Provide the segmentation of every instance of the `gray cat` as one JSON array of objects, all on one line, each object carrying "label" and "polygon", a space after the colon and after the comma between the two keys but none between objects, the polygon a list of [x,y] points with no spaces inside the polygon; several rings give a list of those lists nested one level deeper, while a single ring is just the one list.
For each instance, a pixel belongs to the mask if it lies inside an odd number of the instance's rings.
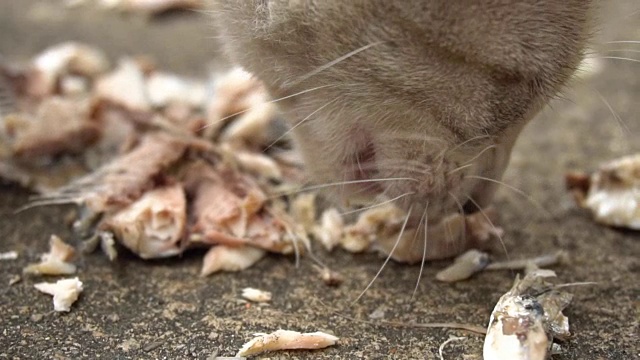
[{"label": "gray cat", "polygon": [[215,25],[231,60],[257,75],[265,83],[274,98],[299,94],[279,103],[312,178],[319,183],[350,183],[335,187],[334,193],[352,200],[372,199],[381,194],[400,198],[397,203],[413,210],[409,224],[417,225],[426,209],[430,225],[463,207],[471,210],[488,206],[507,165],[513,144],[523,127],[564,85],[578,66],[591,31],[592,2],[582,0],[249,0],[242,1],[214,0]]}]

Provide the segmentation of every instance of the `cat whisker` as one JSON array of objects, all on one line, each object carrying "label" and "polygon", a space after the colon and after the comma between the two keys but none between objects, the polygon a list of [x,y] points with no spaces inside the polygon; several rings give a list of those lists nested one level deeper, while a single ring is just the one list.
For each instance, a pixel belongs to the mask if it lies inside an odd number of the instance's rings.
[{"label": "cat whisker", "polygon": [[474,137],[464,141],[449,149],[444,153],[446,154],[452,152],[460,148],[469,143],[480,139],[491,138],[491,136],[489,135],[480,135],[475,137]]},{"label": "cat whisker", "polygon": [[79,203],[80,199],[75,197],[58,197],[60,198],[55,198],[36,201],[30,201],[25,205],[20,207],[14,211],[14,214],[18,214],[33,208],[45,206],[64,205],[70,204]]},{"label": "cat whisker", "polygon": [[450,171],[446,174],[450,175],[458,171],[465,169],[474,165],[473,162],[479,158],[481,156],[487,151],[491,149],[496,148],[496,145],[493,145],[493,144],[486,147],[472,158],[462,165],[457,168]]},{"label": "cat whisker", "polygon": [[[428,231],[428,217],[427,212],[429,203],[427,202],[425,206],[425,209],[420,223],[424,225],[424,232],[423,251],[420,269],[416,283],[411,298],[412,301],[414,299],[420,284],[421,277],[423,272],[426,260],[427,249]],[[419,225],[417,230],[416,228],[416,234],[420,233],[419,232],[420,227]]]},{"label": "cat whisker", "polygon": [[529,201],[541,211],[544,215],[549,217],[550,219],[553,218],[553,214],[546,210],[540,203],[535,200],[529,195],[523,191],[511,185],[499,180],[494,179],[476,175],[467,175],[464,177],[469,178],[476,179],[494,183],[505,187],[520,195]]},{"label": "cat whisker", "polygon": [[333,103],[340,98],[337,97],[332,100],[326,103],[314,111],[298,122],[292,127],[287,130],[264,149],[263,152],[265,152],[275,145],[277,143],[291,132],[304,123],[314,115]]},{"label": "cat whisker", "polygon": [[425,170],[429,170],[430,166],[423,162],[417,160],[405,159],[385,159],[383,160],[376,161],[376,164],[380,166],[391,165],[396,165],[400,161],[403,165],[412,166],[416,168],[421,168]]},{"label": "cat whisker", "polygon": [[293,86],[302,82],[316,75],[321,72],[334,66],[343,61],[348,59],[353,56],[374,46],[378,45],[382,43],[382,41],[378,41],[361,47],[352,51],[329,62],[325,64],[302,76],[293,82],[287,83],[286,82],[284,86],[285,88]]},{"label": "cat whisker", "polygon": [[446,144],[446,141],[441,138],[409,132],[406,133],[402,132],[398,132],[396,131],[392,133],[388,132],[384,133],[381,137],[385,139],[389,139],[393,140],[397,139],[402,140],[412,140],[425,142],[438,143]]},{"label": "cat whisker", "polygon": [[384,182],[403,181],[407,181],[418,182],[418,180],[414,178],[404,177],[384,178],[373,179],[355,180],[343,181],[325,184],[315,185],[292,191],[280,193],[270,198],[273,198],[291,195],[307,191],[324,189],[329,187],[338,186],[369,183]]},{"label": "cat whisker", "polygon": [[16,106],[16,100],[15,95],[13,90],[0,72],[0,117],[4,116],[15,110]]},{"label": "cat whisker", "polygon": [[448,172],[447,175],[449,175],[454,174],[454,173],[465,169],[473,166],[475,164],[467,164],[460,166]]},{"label": "cat whisker", "polygon": [[618,40],[616,41],[612,41],[604,42],[604,44],[640,44],[640,41],[630,40]]},{"label": "cat whisker", "polygon": [[480,157],[487,151],[488,151],[497,147],[495,144],[490,144],[492,145],[487,146],[472,158],[465,163],[464,165],[472,163]]},{"label": "cat whisker", "polygon": [[596,95],[603,103],[608,109],[618,124],[622,132],[628,135],[632,133],[631,132],[627,125],[602,94],[602,93],[592,86],[588,85],[585,81],[581,81],[581,83],[595,93]]},{"label": "cat whisker", "polygon": [[401,230],[395,243],[384,262],[374,277],[365,288],[352,303],[353,304],[357,303],[361,297],[365,294],[379,276],[391,258],[396,249],[399,244],[411,214],[413,207],[410,207],[408,211],[403,224]]},{"label": "cat whisker", "polygon": [[425,174],[429,172],[429,168],[420,168],[416,166],[408,165],[396,164],[382,165],[382,166],[378,163],[374,164],[370,164],[366,163],[361,165],[362,166],[354,165],[352,167],[348,167],[345,169],[348,173],[355,170],[359,170],[364,173],[366,170],[383,171],[385,170],[404,171],[421,175]]},{"label": "cat whisker", "polygon": [[[451,196],[458,207],[459,212],[463,217],[465,213],[463,205],[459,200],[453,193],[449,191],[448,194]],[[463,221],[463,238],[465,238],[466,240],[467,229],[466,225],[466,221]]]},{"label": "cat whisker", "polygon": [[606,59],[621,60],[628,61],[636,63],[640,63],[640,60],[636,59],[623,57],[609,56],[597,56],[599,57],[594,57],[592,58],[599,59]]},{"label": "cat whisker", "polygon": [[[325,88],[347,85],[348,84],[330,84],[326,85],[319,86],[312,88],[303,90],[293,94],[288,95],[275,99],[264,102],[266,103],[276,103],[285,100],[308,93],[319,90]],[[254,107],[249,107],[249,108],[239,111],[224,117],[201,127],[198,131],[201,131],[210,127],[218,123],[250,111]]]},{"label": "cat whisker", "polygon": [[497,231],[497,228],[486,213],[479,205],[471,196],[467,196],[467,198],[478,210],[485,219],[491,226],[495,231],[494,232],[494,233],[498,238],[505,254],[507,261],[510,261],[510,256],[505,243],[499,231]]},{"label": "cat whisker", "polygon": [[347,215],[358,212],[368,210],[388,204],[407,196],[409,196],[415,194],[415,192],[409,192],[402,194],[391,199],[387,200],[368,206],[348,211],[340,213],[342,216]]},{"label": "cat whisker", "polygon": [[603,50],[601,51],[608,52],[625,52],[636,53],[640,53],[640,50],[632,49],[610,49],[608,50]]}]

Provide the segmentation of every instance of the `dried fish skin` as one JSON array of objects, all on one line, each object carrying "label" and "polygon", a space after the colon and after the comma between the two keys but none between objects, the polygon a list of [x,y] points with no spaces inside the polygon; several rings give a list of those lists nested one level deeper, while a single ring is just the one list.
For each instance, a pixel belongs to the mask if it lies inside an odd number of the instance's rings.
[{"label": "dried fish skin", "polygon": [[[183,177],[186,190],[193,199],[192,206],[193,217],[195,221],[190,230],[191,234],[201,234],[205,243],[211,234],[225,234],[230,238],[243,238],[246,234],[248,217],[255,214],[255,208],[262,208],[262,203],[255,200],[266,196],[259,196],[254,192],[250,192],[250,188],[258,188],[251,182],[244,182],[232,168],[223,169],[215,168],[204,162],[197,162],[188,167]],[[250,193],[253,194],[254,199],[247,202],[247,204],[253,204],[249,207],[242,207]],[[243,245],[245,240],[238,240],[236,244],[230,243],[229,245]],[[252,213],[247,213],[247,209],[251,209]]]},{"label": "dried fish skin", "polygon": [[12,155],[22,161],[45,156],[52,157],[64,153],[80,153],[97,141],[101,135],[100,125],[88,118],[88,103],[54,96],[44,100],[39,104],[37,112],[34,116],[19,113],[10,115],[3,121],[4,128],[8,127],[12,123],[20,122],[24,125],[15,128],[10,138]]},{"label": "dried fish skin", "polygon": [[577,202],[580,206],[590,210],[597,222],[611,226],[624,227],[640,231],[640,154],[635,154],[612,161],[601,166],[597,171],[590,175],[582,174],[567,174],[567,187],[575,193]]},{"label": "dried fish skin", "polygon": [[186,143],[172,136],[159,133],[151,133],[144,136],[136,147],[126,154],[115,159],[89,174],[69,184],[50,196],[65,198],[71,196],[75,202],[85,206],[93,212],[100,213],[114,211],[128,205],[140,197],[146,191],[154,187],[154,178],[159,174],[167,169],[182,157],[188,147]]},{"label": "dried fish skin", "polygon": [[251,356],[270,351],[300,349],[319,349],[328,347],[334,345],[340,338],[323,332],[301,333],[296,331],[284,330],[280,329],[270,334],[254,334],[258,336],[244,344],[236,355],[237,357],[246,356]]},{"label": "dried fish skin", "polygon": [[186,228],[186,200],[183,188],[180,183],[154,189],[144,193],[140,199],[115,213],[103,222],[105,227],[115,233],[121,243],[143,259],[167,257],[179,254],[184,250],[181,241],[184,237]]},{"label": "dried fish skin", "polygon": [[259,186],[248,176],[239,172],[224,164],[213,167],[203,162],[198,162],[191,165],[186,171],[184,176],[185,188],[193,199],[191,209],[194,221],[188,232],[199,238],[199,242],[209,244],[221,244],[231,246],[238,246],[249,245],[273,252],[282,253],[289,253],[293,251],[292,240],[286,236],[287,224],[292,223],[286,220],[284,214],[277,214],[267,208],[266,196]]},{"label": "dried fish skin", "polygon": [[16,111],[0,119],[0,177],[14,181],[39,193],[48,193],[65,185],[72,179],[86,174],[86,168],[79,159],[84,156],[86,149],[96,143],[103,136],[100,124],[87,116],[87,102],[54,96],[31,105],[36,110]]},{"label": "dried fish skin", "polygon": [[549,328],[547,332],[551,333],[554,339],[564,340],[568,339],[571,335],[569,328],[569,319],[562,312],[570,303],[573,298],[573,294],[566,292],[552,291],[543,294],[538,297],[538,300],[545,310],[545,321]]},{"label": "dried fish skin", "polygon": [[483,349],[484,359],[542,360],[546,359],[552,347],[554,338],[565,339],[569,336],[569,327],[568,318],[562,314],[562,310],[569,304],[572,298],[571,294],[559,290],[552,284],[544,279],[555,276],[554,271],[537,269],[529,273],[522,279],[517,278],[512,288],[499,299],[491,315]]}]

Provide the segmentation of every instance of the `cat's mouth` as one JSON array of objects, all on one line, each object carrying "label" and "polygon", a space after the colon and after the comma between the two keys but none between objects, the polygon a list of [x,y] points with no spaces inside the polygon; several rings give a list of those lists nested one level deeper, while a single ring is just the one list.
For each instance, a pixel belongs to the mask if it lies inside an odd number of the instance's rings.
[{"label": "cat's mouth", "polygon": [[[477,212],[490,204],[505,163],[500,145],[486,146],[484,153],[472,152],[457,160],[452,157],[442,156],[446,151],[422,155],[423,161],[408,160],[400,156],[386,158],[376,147],[372,141],[361,142],[359,147],[357,139],[350,144],[351,151],[340,165],[342,173],[338,173],[337,182],[341,184],[333,194],[342,204],[351,207],[374,207],[380,204],[392,204],[409,213],[407,227],[416,227],[425,221],[435,225],[445,218],[454,214],[468,215]],[[367,138],[362,133],[358,135]]]}]

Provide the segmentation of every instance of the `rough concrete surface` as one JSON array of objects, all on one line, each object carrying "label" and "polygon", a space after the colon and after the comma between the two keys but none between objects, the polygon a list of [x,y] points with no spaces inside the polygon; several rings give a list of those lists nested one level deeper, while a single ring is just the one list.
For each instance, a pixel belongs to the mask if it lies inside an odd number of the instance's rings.
[{"label": "rough concrete surface", "polygon": [[[19,259],[0,262],[0,358],[23,359],[103,358],[178,359],[230,356],[256,332],[270,332],[280,328],[307,331],[326,330],[340,337],[339,345],[315,352],[296,351],[269,354],[264,358],[327,359],[438,359],[438,347],[451,335],[467,337],[445,347],[444,359],[481,359],[482,337],[459,330],[410,328],[376,324],[368,318],[373,312],[387,320],[403,322],[457,322],[485,326],[495,302],[510,286],[516,274],[509,272],[484,272],[470,280],[450,285],[434,282],[434,274],[448,262],[429,263],[415,297],[411,297],[420,267],[390,263],[369,291],[356,304],[351,304],[384,262],[378,256],[318,252],[318,256],[347,278],[340,288],[328,288],[318,278],[310,260],[303,258],[298,269],[290,257],[271,256],[245,272],[199,278],[201,252],[189,253],[180,258],[160,261],[143,261],[125,253],[112,264],[100,253],[84,256],[77,262],[85,290],[69,314],[52,313],[51,297],[39,293],[32,287],[40,278],[26,277],[11,287],[8,282],[47,249],[48,235],[55,233],[72,240],[63,219],[70,208],[46,207],[14,214],[14,210],[27,202],[28,192],[8,184],[0,186],[0,252],[17,250]],[[575,297],[567,312],[574,336],[563,344],[564,352],[554,359],[638,359],[640,355],[640,233],[608,228],[594,223],[587,213],[577,209],[564,189],[563,175],[569,169],[593,169],[603,161],[640,151],[640,120],[640,5],[632,0],[608,1],[602,13],[603,26],[593,46],[600,70],[578,81],[526,128],[517,145],[505,181],[529,195],[532,201],[504,187],[495,201],[502,215],[506,247],[511,259],[565,250],[572,256],[570,264],[554,268],[562,282],[593,281],[596,285],[572,288]],[[66,40],[77,40],[100,46],[114,58],[125,54],[146,53],[154,57],[163,68],[190,75],[204,74],[209,61],[216,59],[217,51],[206,15],[187,12],[155,19],[98,10],[90,6],[70,10],[53,0],[0,0],[0,54],[11,61],[24,61],[47,46]],[[249,305],[240,299],[240,289],[249,286],[273,291],[274,299],[268,306]],[[605,43],[614,40],[631,40],[637,43]],[[602,59],[603,55],[636,60]],[[609,105],[621,119],[616,121]]]}]

